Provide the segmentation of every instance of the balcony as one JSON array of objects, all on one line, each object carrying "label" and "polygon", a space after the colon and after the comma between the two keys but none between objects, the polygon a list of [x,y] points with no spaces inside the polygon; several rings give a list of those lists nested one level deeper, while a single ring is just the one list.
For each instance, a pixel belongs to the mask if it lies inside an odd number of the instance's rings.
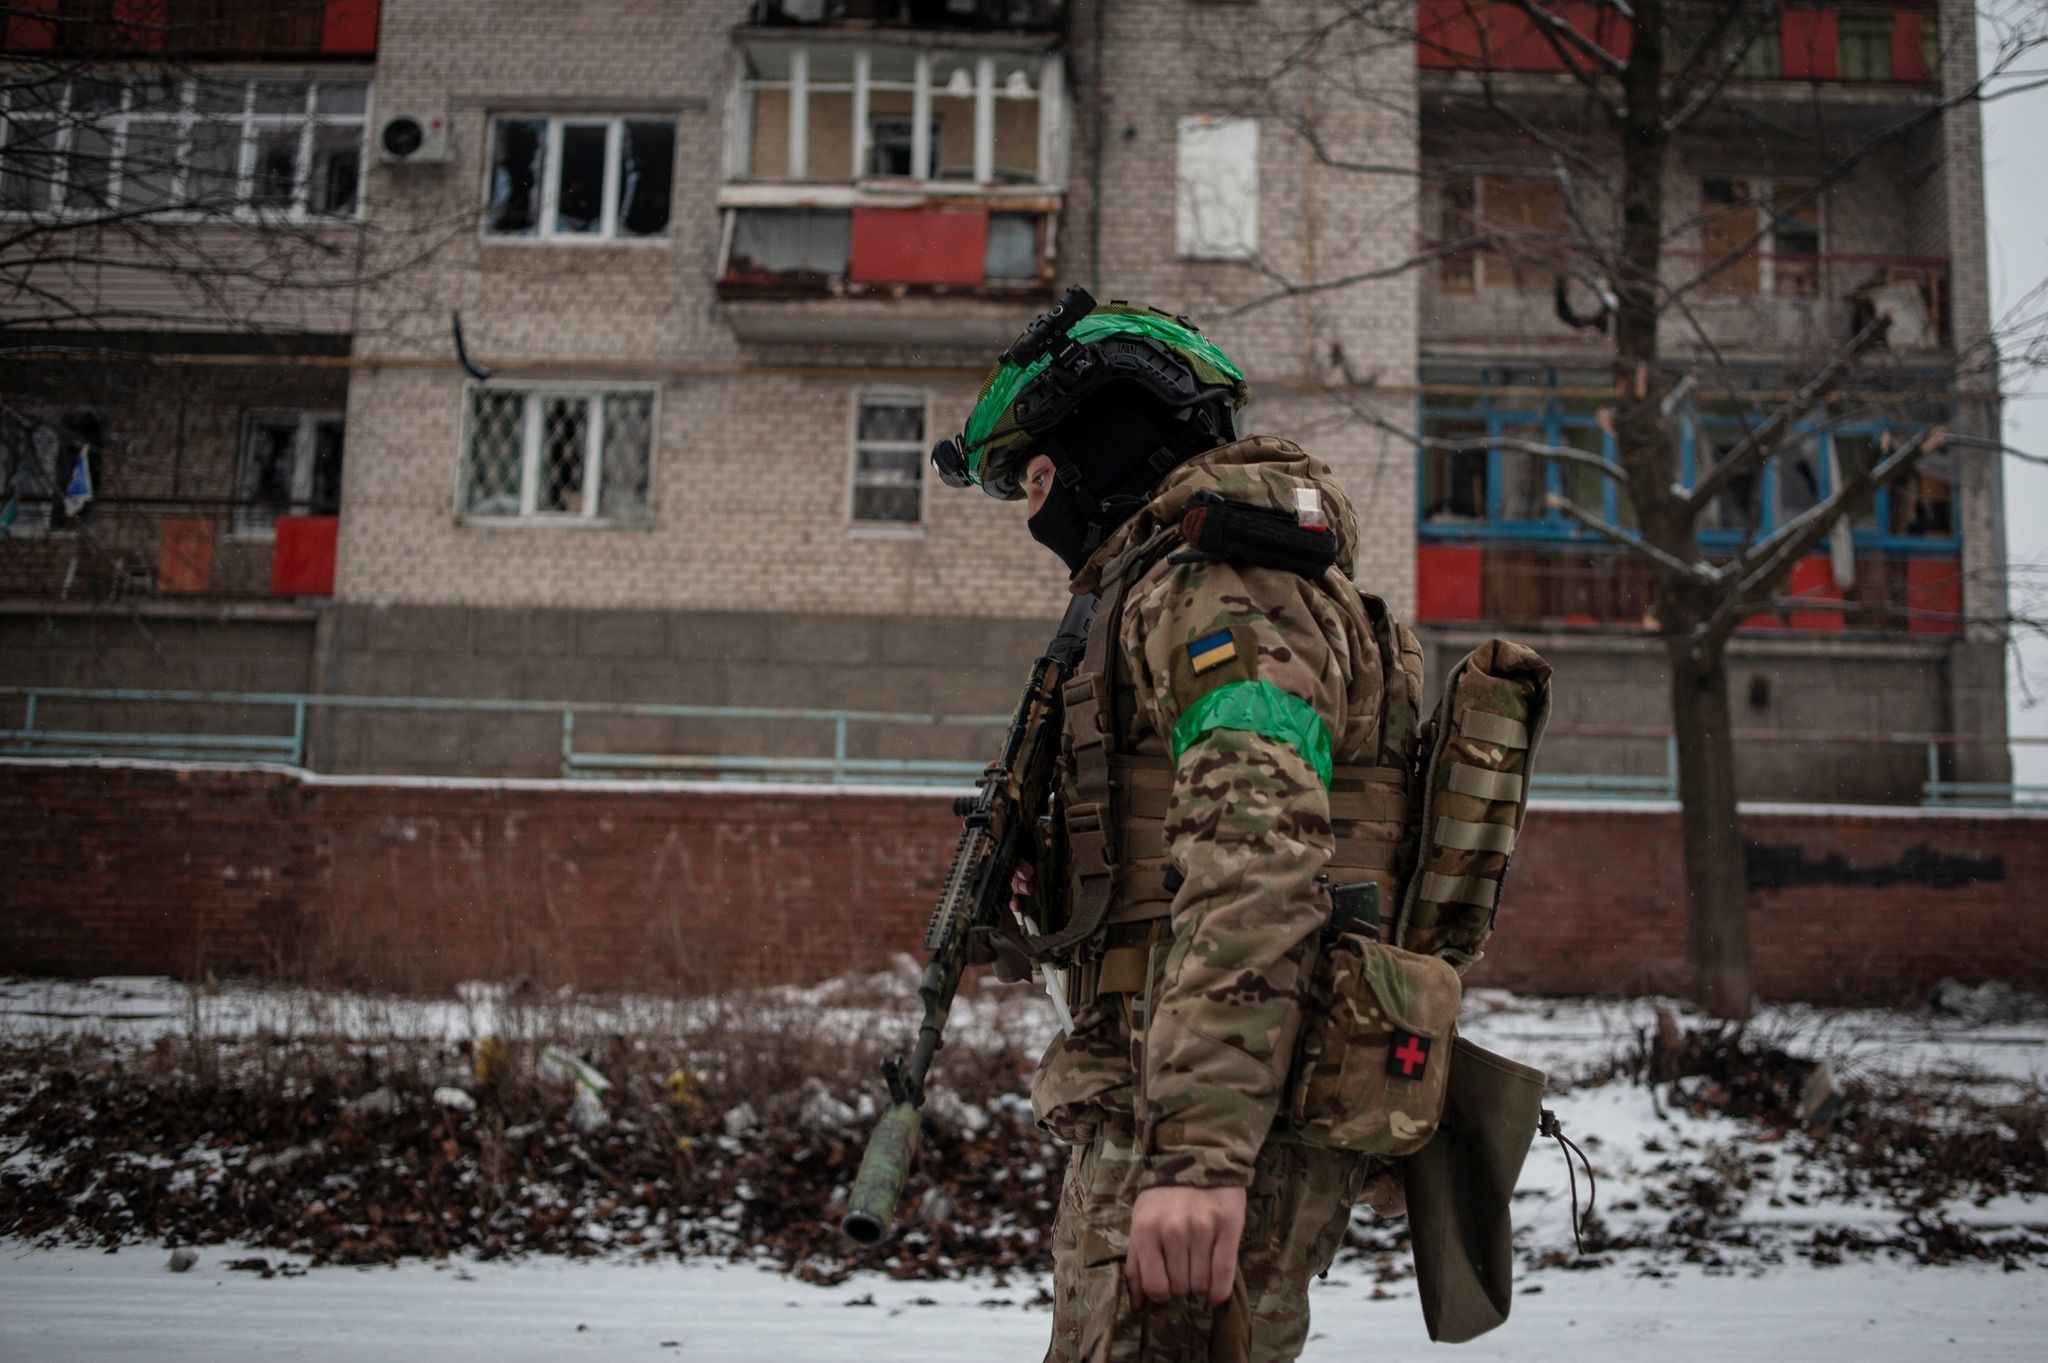
[{"label": "balcony", "polygon": [[757,0],[752,9],[752,23],[765,27],[814,28],[833,25],[934,30],[1050,30],[1058,28],[1064,19],[1064,0]]},{"label": "balcony", "polygon": [[158,600],[268,600],[332,595],[338,520],[329,507],[205,499],[108,497],[95,499],[76,516],[66,515],[62,497],[17,495],[12,523],[0,535],[0,598],[81,603],[129,603]]},{"label": "balcony", "polygon": [[[1875,86],[1933,86],[1939,84],[1938,15],[1928,4],[1848,5],[1787,6],[1745,53],[1735,89],[1754,88],[1780,82]],[[1551,41],[1518,6],[1499,0],[1420,0],[1417,24],[1417,65],[1422,71],[1557,74],[1590,68],[1586,59]],[[1616,7],[1587,0],[1565,0],[1547,6],[1592,45],[1617,58],[1626,58],[1632,46],[1633,28]],[[1677,40],[1683,44],[1684,8],[1673,5]]]},{"label": "balcony", "polygon": [[1063,69],[1047,38],[1015,35],[875,35],[794,41],[752,30],[741,39],[744,74],[735,98],[719,204],[723,222],[716,286],[728,322],[742,341],[987,345],[1008,340],[1019,305],[1050,294],[1065,173]]},{"label": "balcony", "polygon": [[214,60],[328,59],[375,56],[381,0],[315,0],[311,3],[280,5],[271,0],[14,0],[0,29],[0,49],[11,55],[79,57],[181,57]]}]

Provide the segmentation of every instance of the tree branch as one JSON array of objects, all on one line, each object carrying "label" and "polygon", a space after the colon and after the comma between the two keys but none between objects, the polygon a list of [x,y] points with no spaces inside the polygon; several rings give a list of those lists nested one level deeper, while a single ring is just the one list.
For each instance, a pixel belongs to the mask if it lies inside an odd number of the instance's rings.
[{"label": "tree branch", "polygon": [[1801,388],[1791,401],[1783,404],[1698,478],[1682,509],[1690,523],[1734,480],[1769,457],[1782,433],[1830,394],[1841,377],[1867,349],[1876,344],[1888,327],[1888,319],[1879,316],[1869,323],[1811,379]]},{"label": "tree branch", "polygon": [[[1666,134],[1676,134],[1709,106],[1739,69],[1751,49],[1766,27],[1776,22],[1780,9],[1779,0],[1766,0],[1738,42],[1724,57],[1718,68],[1694,90],[1677,111],[1663,120]],[[1723,12],[1722,20],[1708,37],[1704,39],[1674,86],[1674,96],[1685,87],[1695,62],[1723,35],[1743,6],[1732,1]]]},{"label": "tree branch", "polygon": [[1569,71],[1580,78],[1583,83],[1591,83],[1591,73],[1574,61],[1567,47],[1574,49],[1595,66],[1609,75],[1618,77],[1626,71],[1625,64],[1586,37],[1567,21],[1531,0],[1509,0],[1513,5],[1531,19]]},{"label": "tree branch", "polygon": [[1745,549],[1715,573],[1728,589],[1710,617],[1700,627],[1700,642],[1718,648],[1758,597],[1770,595],[1769,587],[1795,562],[1819,546],[1853,501],[1909,469],[1924,452],[1941,446],[1946,434],[1936,426],[1923,429],[1880,462],[1849,477],[1830,496]]},{"label": "tree branch", "polygon": [[1632,549],[1679,576],[1703,585],[1712,585],[1716,580],[1716,571],[1704,564],[1687,562],[1650,543],[1637,534],[1592,515],[1559,495],[1554,494],[1546,499],[1548,504],[1568,518],[1603,537]]}]

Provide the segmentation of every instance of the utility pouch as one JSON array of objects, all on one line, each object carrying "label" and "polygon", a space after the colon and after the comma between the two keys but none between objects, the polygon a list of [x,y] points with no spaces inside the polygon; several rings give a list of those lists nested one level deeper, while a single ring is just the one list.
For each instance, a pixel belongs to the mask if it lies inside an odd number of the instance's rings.
[{"label": "utility pouch", "polygon": [[1458,1036],[1452,1046],[1448,1102],[1438,1137],[1401,1165],[1419,1298],[1431,1340],[1453,1344],[1470,1340],[1504,1322],[1510,1311],[1514,1260],[1511,1212],[1516,1183],[1538,1126],[1545,1083],[1544,1073],[1494,1054]]},{"label": "utility pouch", "polygon": [[1526,815],[1530,778],[1550,707],[1551,666],[1532,649],[1496,638],[1469,653],[1447,677],[1443,696],[1422,734],[1424,756],[1418,816],[1415,821],[1416,859],[1388,940],[1412,952],[1443,958],[1461,973],[1477,960],[1492,929],[1512,850]]},{"label": "utility pouch", "polygon": [[1191,548],[1173,556],[1176,562],[1194,559],[1217,559],[1285,570],[1305,577],[1318,578],[1337,560],[1337,537],[1328,528],[1314,529],[1303,527],[1296,513],[1228,501],[1212,491],[1194,494],[1180,520],[1180,535]]},{"label": "utility pouch", "polygon": [[1388,1157],[1407,1155],[1426,1144],[1437,1129],[1445,1099],[1451,1037],[1461,998],[1460,976],[1443,961],[1386,945],[1359,931],[1337,931],[1328,938],[1320,951],[1293,1063],[1287,1112],[1296,1134],[1310,1143]]}]

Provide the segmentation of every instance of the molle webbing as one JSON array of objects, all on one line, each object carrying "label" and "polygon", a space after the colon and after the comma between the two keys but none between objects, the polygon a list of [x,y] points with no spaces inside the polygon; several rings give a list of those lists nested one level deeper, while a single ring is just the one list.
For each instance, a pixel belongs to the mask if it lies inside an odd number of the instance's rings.
[{"label": "molle webbing", "polygon": [[[1110,759],[1110,792],[1115,838],[1123,853],[1123,867],[1106,920],[1109,926],[1103,952],[1085,971],[1076,995],[1083,1001],[1108,993],[1138,993],[1144,988],[1152,944],[1165,935],[1174,895],[1170,889],[1164,827],[1175,779],[1175,763],[1163,756],[1118,755]],[[1329,797],[1335,851],[1323,870],[1333,884],[1378,882],[1384,902],[1398,902],[1403,850],[1401,836],[1409,804],[1407,773],[1396,769],[1341,765],[1334,768]]]}]

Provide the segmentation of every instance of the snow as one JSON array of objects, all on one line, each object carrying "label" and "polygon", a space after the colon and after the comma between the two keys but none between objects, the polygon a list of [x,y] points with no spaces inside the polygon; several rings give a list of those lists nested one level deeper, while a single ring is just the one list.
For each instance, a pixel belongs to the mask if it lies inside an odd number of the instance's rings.
[{"label": "snow", "polygon": [[[759,1269],[721,1264],[538,1260],[515,1263],[406,1264],[394,1269],[323,1269],[267,1280],[225,1265],[266,1251],[207,1248],[189,1273],[171,1273],[161,1249],[15,1251],[0,1261],[0,1357],[43,1363],[239,1363],[317,1363],[430,1356],[439,1363],[510,1363],[673,1358],[708,1363],[885,1358],[914,1363],[1036,1358],[1044,1349],[1051,1313],[1032,1305],[1039,1281],[912,1283],[863,1278],[831,1288],[810,1287]],[[1925,1363],[1930,1347],[1978,1360],[2035,1358],[2048,1316],[2048,1275],[1975,1267],[1931,1270],[1882,1261],[1828,1268],[1788,1265],[1765,1275],[1716,1276],[1688,1268],[1653,1278],[1619,1270],[1525,1274],[1508,1324],[1457,1351],[1459,1360],[1578,1363],[1641,1359],[1661,1352],[1696,1363],[1855,1358],[1861,1363]],[[1312,1332],[1304,1363],[1420,1355],[1429,1346],[1410,1283],[1375,1301],[1365,1275],[1340,1269],[1312,1290]]]},{"label": "snow", "polygon": [[[2031,1249],[2011,1260],[1932,1267],[1883,1246],[1817,1265],[1801,1253],[1820,1232],[1896,1241],[1907,1213],[1882,1193],[1833,1187],[1797,1132],[1782,1137],[1735,1118],[1671,1108],[1668,1093],[1607,1076],[1616,1055],[1652,1030],[1665,1000],[1542,1000],[1482,988],[1468,994],[1460,1029],[1479,1044],[1545,1069],[1553,1079],[1550,1103],[1599,1176],[1598,1214],[1610,1237],[1646,1244],[1573,1262],[1569,1178],[1558,1148],[1540,1140],[1530,1154],[1516,1202],[1519,1278],[1513,1320],[1459,1352],[1462,1358],[1606,1362],[1666,1352],[1688,1360],[1857,1358],[1858,1363],[1923,1362],[1930,1344],[1981,1359],[2035,1357],[2048,1312],[2048,1258]],[[1050,1327],[1038,1277],[902,1283],[871,1273],[822,1289],[756,1267],[709,1261],[643,1263],[593,1238],[596,1258],[403,1264],[393,1269],[319,1268],[266,1279],[227,1264],[278,1250],[205,1248],[191,1273],[169,1272],[166,1247],[132,1246],[117,1254],[0,1244],[0,1360],[349,1360],[430,1354],[449,1363],[598,1358],[773,1360],[810,1357],[957,1360],[964,1340],[986,1358],[1036,1358]],[[113,977],[92,981],[0,980],[0,1043],[91,1037],[137,1046],[194,1029],[217,1036],[482,1037],[509,1027],[687,1024],[733,1002],[553,995],[515,1005],[498,984],[465,984],[453,998],[409,1000],[265,988],[192,989],[164,979]],[[1751,1034],[1826,1060],[1834,1074],[1997,1101],[2038,1094],[2048,1082],[2048,1007],[2007,991],[1954,989],[1943,994],[1955,1015],[1776,1004],[1750,1024]],[[1348,1253],[1314,1293],[1315,1332],[1304,1359],[1330,1361],[1427,1347],[1404,1254],[1384,1281],[1370,1253]],[[851,1035],[911,1028],[915,962],[868,975],[748,996],[745,1008],[777,1010]],[[1040,1045],[1053,1031],[1050,1007],[1034,990],[989,988],[957,1002],[951,1033]],[[1934,1216],[1988,1234],[2048,1229],[2048,1199],[2008,1195],[1942,1202]],[[1721,1221],[1736,1233],[1690,1243],[1671,1234],[1673,1180],[1723,1177]],[[951,1118],[969,1124],[1024,1101],[1010,1095]],[[804,1096],[819,1116],[846,1101],[823,1087]],[[33,1162],[0,1138],[0,1158],[17,1169]],[[737,1108],[727,1118],[743,1129],[755,1119]]]}]

